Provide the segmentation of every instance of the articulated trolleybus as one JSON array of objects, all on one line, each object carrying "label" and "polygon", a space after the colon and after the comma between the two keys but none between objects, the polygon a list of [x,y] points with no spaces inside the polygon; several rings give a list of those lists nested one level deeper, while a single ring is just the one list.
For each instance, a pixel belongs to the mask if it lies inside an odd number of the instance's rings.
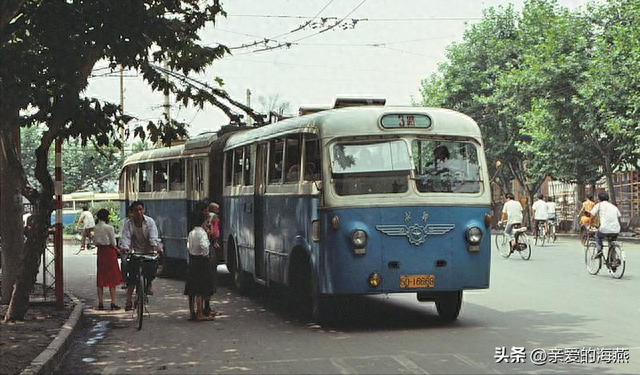
[{"label": "articulated trolleybus", "polygon": [[460,313],[463,290],[488,288],[490,265],[490,189],[480,130],[471,118],[450,110],[413,107],[370,106],[328,110],[234,133],[224,143],[222,218],[227,265],[240,291],[252,282],[285,285],[308,306],[315,318],[322,319],[329,297],[389,293],[417,293],[418,301],[434,301],[441,319],[454,321]]}]

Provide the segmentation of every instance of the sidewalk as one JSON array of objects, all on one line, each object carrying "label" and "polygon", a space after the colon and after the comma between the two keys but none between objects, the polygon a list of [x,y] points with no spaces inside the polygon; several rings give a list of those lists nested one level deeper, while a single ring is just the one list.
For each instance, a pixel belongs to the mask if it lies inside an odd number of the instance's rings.
[{"label": "sidewalk", "polygon": [[[0,322],[3,340],[0,346],[0,356],[3,360],[1,374],[46,374],[53,373],[62,360],[74,334],[80,323],[83,307],[82,302],[72,295],[67,294],[65,300],[65,308],[61,310],[56,309],[54,300],[31,302],[24,321],[14,322]],[[0,318],[4,318],[8,306],[2,305],[0,309]],[[33,299],[38,300],[37,294]]]}]

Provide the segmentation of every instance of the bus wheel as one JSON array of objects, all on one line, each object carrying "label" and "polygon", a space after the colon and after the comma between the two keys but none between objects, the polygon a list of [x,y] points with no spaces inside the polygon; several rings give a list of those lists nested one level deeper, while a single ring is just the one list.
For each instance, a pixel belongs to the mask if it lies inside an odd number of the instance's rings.
[{"label": "bus wheel", "polygon": [[249,290],[249,281],[247,275],[242,271],[241,262],[237,249],[233,240],[229,240],[231,253],[229,254],[231,258],[228,264],[230,264],[232,269],[230,270],[234,287],[242,294],[246,294]]},{"label": "bus wheel", "polygon": [[462,299],[462,291],[445,292],[441,292],[436,298],[435,302],[437,310],[439,316],[443,321],[450,322],[455,321],[458,317],[460,312]]}]

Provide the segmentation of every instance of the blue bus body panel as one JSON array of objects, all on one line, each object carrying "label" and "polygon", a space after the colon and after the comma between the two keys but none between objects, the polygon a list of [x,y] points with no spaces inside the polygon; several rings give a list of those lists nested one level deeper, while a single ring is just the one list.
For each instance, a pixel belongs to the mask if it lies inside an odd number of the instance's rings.
[{"label": "blue bus body panel", "polygon": [[144,200],[145,210],[145,215],[149,216],[154,219],[158,228],[159,235],[163,242],[164,256],[167,258],[181,259],[186,261],[188,257],[186,238],[188,234],[187,221],[189,211],[187,207],[194,204],[184,199],[174,199],[172,200]]},{"label": "blue bus body panel", "polygon": [[[434,206],[414,207],[366,207],[322,210],[321,219],[321,246],[319,252],[319,268],[321,294],[365,294],[378,293],[480,289],[489,287],[490,255],[490,231],[484,225],[484,215],[490,212],[489,207],[440,207]],[[400,275],[434,275],[434,289],[400,289]],[[349,236],[356,229],[364,229],[369,235],[364,255],[356,255]],[[476,226],[482,229],[483,235],[478,251],[469,251],[469,244],[466,239],[467,228]],[[382,276],[382,285],[375,288],[368,285],[368,276],[375,272]],[[336,215],[340,223],[337,231],[331,228],[331,221]],[[449,231],[439,234],[445,230],[450,227]]]}]

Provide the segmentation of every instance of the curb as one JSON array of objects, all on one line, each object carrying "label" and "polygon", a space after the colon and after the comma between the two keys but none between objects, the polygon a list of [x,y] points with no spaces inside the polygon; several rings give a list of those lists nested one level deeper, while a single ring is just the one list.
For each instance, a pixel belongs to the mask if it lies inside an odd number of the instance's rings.
[{"label": "curb", "polygon": [[74,309],[67,320],[62,326],[57,336],[40,355],[35,358],[28,367],[23,370],[19,375],[31,375],[52,374],[58,367],[71,343],[73,335],[76,331],[83,312],[83,304],[80,300],[70,293],[65,293],[75,304]]}]

